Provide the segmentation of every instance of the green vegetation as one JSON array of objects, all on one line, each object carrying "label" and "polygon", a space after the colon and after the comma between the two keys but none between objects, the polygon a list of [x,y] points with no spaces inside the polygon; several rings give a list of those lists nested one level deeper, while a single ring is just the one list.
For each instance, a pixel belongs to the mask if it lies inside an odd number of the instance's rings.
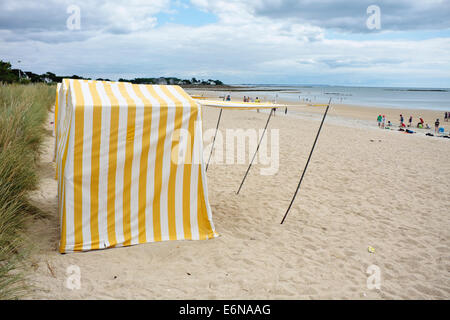
[{"label": "green vegetation", "polygon": [[38,183],[37,162],[40,148],[45,132],[44,125],[47,118],[48,112],[55,100],[56,87],[43,84],[23,85],[14,84],[10,85],[0,84],[0,299],[18,298],[25,290],[22,274],[17,269],[23,257],[24,240],[23,229],[25,220],[37,211],[28,203],[27,192],[36,188]]},{"label": "green vegetation", "polygon": [[125,79],[119,79],[120,82],[130,82],[136,84],[159,84],[182,85],[199,85],[203,86],[214,85],[224,85],[222,81],[209,79],[207,80],[197,80],[195,77],[190,80],[177,78],[175,77],[161,77],[159,78],[137,78],[129,80]]},{"label": "green vegetation", "polygon": [[[41,82],[51,84],[60,83],[63,78],[82,79],[91,80],[91,78],[85,78],[77,75],[67,76],[57,76],[51,72],[39,75],[28,71],[23,71],[19,69],[11,69],[11,64],[8,62],[4,62],[0,60],[0,82],[11,83],[39,83]],[[197,80],[195,77],[190,80],[173,77],[160,77],[158,78],[141,78],[129,79],[129,80],[120,78],[118,81],[125,82],[130,82],[136,84],[160,84],[183,85],[198,85],[205,86],[224,85],[222,81],[209,79],[207,80]],[[112,81],[109,79],[97,78],[100,81]]]}]

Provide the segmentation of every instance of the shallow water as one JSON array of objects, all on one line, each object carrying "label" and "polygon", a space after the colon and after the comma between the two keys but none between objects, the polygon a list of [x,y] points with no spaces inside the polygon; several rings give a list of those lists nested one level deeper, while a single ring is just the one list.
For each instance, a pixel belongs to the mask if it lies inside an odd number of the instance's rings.
[{"label": "shallow water", "polygon": [[[291,86],[265,85],[263,86],[257,86],[249,92],[240,92],[240,94],[252,97],[259,96],[269,100],[282,100],[294,102],[302,102],[325,103],[331,98],[334,103],[349,104],[372,107],[385,107],[409,109],[424,109],[446,111],[450,111],[450,89],[446,88],[416,88],[360,87],[328,86]],[[269,89],[278,89],[281,91],[264,91]],[[258,88],[262,91],[252,91]]]}]

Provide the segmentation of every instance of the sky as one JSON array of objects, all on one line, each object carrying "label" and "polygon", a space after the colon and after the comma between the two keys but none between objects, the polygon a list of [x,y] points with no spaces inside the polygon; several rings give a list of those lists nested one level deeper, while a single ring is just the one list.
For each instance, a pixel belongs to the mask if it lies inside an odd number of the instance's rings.
[{"label": "sky", "polygon": [[126,0],[92,0],[88,1],[66,0],[0,0],[0,60],[12,62],[13,67],[37,73],[53,72],[59,75],[69,76],[74,74],[87,77],[116,79],[121,78],[172,76],[182,78],[219,79],[229,84],[309,84],[365,86],[427,87],[450,88],[450,0],[334,0]]}]

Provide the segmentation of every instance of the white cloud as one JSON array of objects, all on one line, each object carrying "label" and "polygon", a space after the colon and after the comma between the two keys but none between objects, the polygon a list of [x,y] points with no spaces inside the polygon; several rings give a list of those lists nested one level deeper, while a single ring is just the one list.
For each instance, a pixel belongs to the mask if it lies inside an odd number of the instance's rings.
[{"label": "white cloud", "polygon": [[[51,71],[61,75],[75,74],[93,77],[128,78],[143,76],[170,76],[206,78],[218,78],[230,83],[315,83],[397,85],[420,84],[430,86],[450,86],[450,77],[446,71],[450,69],[450,38],[439,38],[424,40],[352,40],[327,39],[325,28],[313,24],[296,22],[290,19],[280,19],[256,13],[260,8],[255,4],[264,2],[253,0],[247,2],[235,1],[225,1],[191,0],[193,6],[218,15],[218,22],[197,27],[174,24],[155,26],[156,15],[160,12],[169,12],[173,9],[169,1],[159,0],[146,7],[143,1],[128,1],[129,5],[110,7],[106,1],[96,1],[96,6],[82,8],[82,14],[87,17],[80,32],[49,28],[45,30],[34,28],[17,31],[14,27],[0,29],[0,59],[13,61],[21,60],[21,68],[39,73]],[[178,3],[177,8],[182,8],[182,3]]]}]

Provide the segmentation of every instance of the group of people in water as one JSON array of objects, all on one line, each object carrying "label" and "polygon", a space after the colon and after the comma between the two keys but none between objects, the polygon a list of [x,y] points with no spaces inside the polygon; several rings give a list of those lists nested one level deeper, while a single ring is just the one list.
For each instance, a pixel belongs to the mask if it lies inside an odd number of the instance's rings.
[{"label": "group of people in water", "polygon": [[[387,121],[387,125],[386,122],[386,116],[384,115],[379,114],[377,118],[378,127],[382,128],[382,129],[386,128],[390,128],[392,126],[391,121]],[[413,118],[411,115],[408,120],[408,124],[405,123],[404,115],[400,114],[399,123],[399,124],[400,129],[407,128],[411,128],[412,126]],[[419,128],[431,129],[427,122],[425,125],[424,119],[420,117],[416,127]],[[440,129],[440,123],[439,119],[436,119],[435,124],[435,133],[438,133]],[[444,121],[448,122],[450,118],[450,112],[445,112],[444,119]]]}]

